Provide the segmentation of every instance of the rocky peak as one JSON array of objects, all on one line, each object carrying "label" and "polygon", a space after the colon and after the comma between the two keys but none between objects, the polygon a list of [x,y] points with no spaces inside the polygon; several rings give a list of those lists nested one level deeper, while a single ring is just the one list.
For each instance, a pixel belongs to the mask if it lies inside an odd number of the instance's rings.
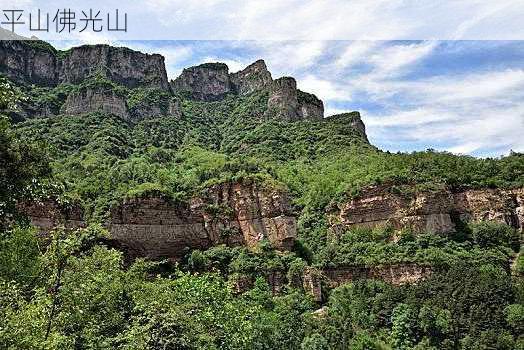
[{"label": "rocky peak", "polygon": [[[22,83],[53,87],[65,83],[78,85],[94,76],[100,76],[116,84],[131,89],[141,88],[162,91],[172,96],[172,92],[200,101],[220,101],[228,94],[247,95],[260,90],[269,93],[265,117],[278,118],[290,121],[305,120],[322,120],[324,116],[324,103],[314,95],[297,89],[297,81],[291,77],[284,77],[273,80],[265,62],[261,59],[254,62],[239,72],[230,73],[227,65],[223,63],[206,63],[184,69],[180,76],[169,83],[166,72],[164,58],[157,54],[147,54],[122,47],[114,47],[106,45],[85,45],[65,51],[58,51],[48,44],[37,40],[0,41],[0,73],[6,74],[9,78]],[[110,109],[123,117],[136,121],[150,116],[165,115],[179,115],[179,108],[173,103],[150,107],[146,105],[131,106],[133,110],[124,111],[125,101],[114,96],[109,96],[105,91],[102,97],[93,96],[98,91],[92,91],[81,95],[77,93],[70,97],[64,108],[70,113],[84,112],[93,110]],[[48,110],[43,113],[34,113],[29,105],[27,115],[50,115],[59,111]],[[359,118],[353,125],[365,136],[365,127]],[[115,102],[115,108],[110,107],[111,101]]]},{"label": "rocky peak", "polygon": [[313,94],[304,92],[300,90],[297,90],[297,96],[299,108],[298,110],[298,114],[301,119],[312,119],[321,120],[324,115],[324,107],[323,102],[319,99]]},{"label": "rocky peak", "polygon": [[264,60],[260,59],[238,72],[230,74],[231,85],[232,85],[234,92],[240,95],[245,95],[267,88],[273,82],[271,74],[268,70]]},{"label": "rocky peak", "polygon": [[360,114],[357,110],[352,112],[344,113],[333,115],[326,118],[331,119],[342,119],[349,120],[350,122],[350,126],[361,133],[361,135],[365,138],[366,142],[368,142],[365,125],[361,118]]},{"label": "rocky peak", "polygon": [[266,115],[270,117],[277,117],[292,121],[295,120],[307,119],[320,120],[324,117],[324,109],[322,101],[318,99],[315,95],[303,92],[297,89],[296,79],[290,77],[282,77],[274,81],[270,88],[268,103],[268,108]]},{"label": "rocky peak", "polygon": [[223,63],[205,63],[200,65],[187,68],[184,69],[181,75],[172,82],[173,91],[176,93],[188,94],[193,99],[205,101],[215,101],[223,99],[227,93],[231,92],[231,86],[229,77],[228,66]]}]

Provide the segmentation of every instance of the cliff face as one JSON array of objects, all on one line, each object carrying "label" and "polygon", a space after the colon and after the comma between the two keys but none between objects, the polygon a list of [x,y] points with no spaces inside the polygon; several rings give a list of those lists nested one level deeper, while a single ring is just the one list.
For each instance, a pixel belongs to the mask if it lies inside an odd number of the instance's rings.
[{"label": "cliff face", "polygon": [[295,79],[290,77],[284,77],[273,80],[264,60],[258,60],[243,70],[229,74],[227,65],[220,63],[207,63],[197,66],[184,69],[181,75],[172,82],[172,88],[175,93],[187,95],[193,99],[203,101],[215,101],[222,100],[227,94],[246,95],[258,91],[265,90],[269,91],[268,109],[266,113],[266,117],[276,117],[291,121],[306,119],[321,120],[324,115],[324,109],[323,102],[314,95],[298,90]]},{"label": "cliff face", "polygon": [[322,286],[324,282],[327,287],[334,288],[350,282],[362,279],[374,279],[383,281],[394,285],[415,284],[426,279],[431,275],[432,271],[430,267],[411,263],[383,266],[375,266],[371,267],[359,266],[352,266],[332,268],[328,268],[321,271],[316,271],[312,269],[306,269],[303,276],[303,289],[311,294],[317,302],[322,300]]},{"label": "cliff face", "polygon": [[229,73],[228,66],[222,63],[206,63],[196,66],[184,69],[180,76],[172,81],[172,88],[175,93],[185,94],[195,100],[208,101],[217,101],[222,99],[229,93],[240,95],[246,95],[269,87],[272,83],[271,73],[267,70],[266,63],[262,60],[258,60],[242,70],[236,73]]},{"label": "cliff face", "polygon": [[228,68],[224,63],[206,63],[201,65],[184,69],[181,75],[172,82],[172,87],[174,91],[189,95],[193,99],[205,101],[215,101],[223,99],[231,90]]},{"label": "cliff face", "polygon": [[146,54],[126,48],[103,45],[92,45],[73,48],[63,55],[58,55],[51,46],[46,47],[44,43],[33,41],[0,41],[0,71],[17,82],[47,86],[55,86],[61,83],[69,83],[78,84],[91,75],[98,73],[117,83],[129,88],[142,87],[157,88],[169,91],[169,85],[165,68],[164,58],[157,54],[152,55]]},{"label": "cliff face", "polygon": [[488,189],[468,190],[460,192],[453,192],[447,189],[421,192],[407,186],[399,188],[387,185],[366,188],[360,195],[354,199],[338,205],[329,214],[330,221],[335,232],[344,227],[373,227],[389,225],[398,230],[405,228],[409,228],[415,232],[446,233],[454,232],[457,219],[464,222],[473,221],[492,220],[508,224],[517,229],[522,230],[524,223],[524,189],[503,190],[499,189]]},{"label": "cliff face", "polygon": [[[296,220],[291,211],[287,193],[274,189],[270,189],[253,182],[246,181],[234,183],[224,183],[211,187],[202,195],[194,198],[188,203],[174,203],[159,197],[142,198],[127,200],[111,209],[109,219],[106,225],[114,241],[127,252],[130,257],[168,258],[179,259],[191,249],[205,249],[218,244],[255,246],[261,239],[268,239],[277,250],[291,250],[296,237]],[[60,224],[72,228],[85,226],[80,209],[74,208],[71,213],[61,212],[55,203],[45,202],[23,206],[22,210],[27,214],[33,225],[45,233]]]},{"label": "cliff face", "polygon": [[256,91],[259,91],[266,88],[272,84],[272,76],[263,60],[258,60],[239,72],[230,74],[230,80],[234,92],[240,95],[246,95]]},{"label": "cliff face", "polygon": [[[225,63],[207,63],[184,69],[181,75],[169,84],[163,56],[156,54],[146,54],[123,47],[113,47],[106,45],[89,45],[73,48],[64,52],[58,51],[48,44],[38,41],[0,41],[0,72],[17,82],[28,85],[35,84],[40,86],[55,87],[61,84],[70,84],[77,85],[94,76],[102,77],[129,89],[141,88],[159,90],[172,96],[172,92],[200,101],[219,101],[229,94],[241,96],[258,91],[270,91],[265,117],[280,118],[290,121],[303,120],[321,120],[324,115],[324,103],[314,95],[297,90],[295,79],[288,77],[273,80],[264,60],[258,60],[239,72],[231,73]],[[125,99],[104,90],[97,89],[71,93],[62,109],[51,106],[24,104],[21,112],[14,113],[13,119],[18,120],[36,117],[44,117],[60,113],[79,114],[95,111],[102,111],[114,114],[126,120],[135,122],[145,118],[163,115],[180,116],[180,107],[175,103],[163,106],[146,103],[127,108]]]},{"label": "cliff face", "polygon": [[129,88],[141,87],[156,88],[166,90],[170,90],[163,56],[156,54],[151,55],[121,47],[113,47],[106,45],[94,45],[92,46],[83,46],[71,49],[65,57],[59,61],[59,82],[76,84],[81,82],[94,73],[100,73],[115,82]]},{"label": "cliff face", "polygon": [[114,47],[106,45],[94,45],[92,46],[82,46],[71,49],[64,59],[60,60],[59,81],[63,83],[70,83],[77,84],[96,72],[101,73],[112,81],[129,88],[142,87],[155,88],[165,90],[169,90],[169,85],[163,56],[157,54],[151,55],[129,49],[122,47]]},{"label": "cliff face", "polygon": [[[276,270],[267,272],[264,276],[271,288],[273,294],[279,294],[288,283],[295,288],[299,288],[312,295],[315,301],[321,302],[325,296],[323,286],[329,289],[334,288],[350,282],[365,279],[373,279],[380,280],[395,285],[413,284],[418,283],[430,277],[432,272],[431,267],[410,263],[385,266],[375,266],[371,267],[361,266],[349,266],[332,268],[328,268],[320,270],[314,268],[308,267],[300,274],[290,281],[287,278],[285,271]],[[242,275],[236,276],[233,280],[233,288],[238,294],[246,291],[253,287],[255,279],[251,276]]]},{"label": "cliff face", "polygon": [[324,116],[324,110],[323,103],[315,96],[311,94],[305,93],[297,89],[296,80],[290,77],[283,77],[274,81],[271,86],[266,116],[271,117],[276,117],[291,121],[305,119],[321,120]]},{"label": "cliff face", "polygon": [[66,228],[74,229],[82,227],[85,227],[85,224],[83,212],[80,207],[75,205],[65,207],[60,205],[54,201],[47,201],[43,202],[35,202],[19,204],[19,210],[25,214],[30,220],[32,225],[36,227],[43,235],[60,226],[64,226]]},{"label": "cliff face", "polygon": [[270,188],[254,183],[227,183],[211,187],[203,196],[194,198],[191,202],[191,208],[193,212],[202,213],[207,230],[214,241],[219,241],[225,239],[230,240],[235,243],[242,243],[250,247],[254,246],[262,239],[267,238],[275,248],[281,250],[290,250],[293,246],[296,236],[296,220],[291,210],[290,201],[286,192]]},{"label": "cliff face", "polygon": [[180,103],[177,99],[172,98],[168,101],[153,103],[146,101],[142,102],[128,109],[130,117],[130,121],[137,122],[143,119],[160,116],[171,116],[176,118],[180,118],[182,114]]},{"label": "cliff face", "polygon": [[117,116],[125,120],[129,119],[129,115],[125,97],[119,95],[114,91],[103,88],[84,88],[77,92],[70,93],[61,109],[60,114],[74,115],[100,111]]},{"label": "cliff face", "polygon": [[17,82],[34,84],[46,86],[55,86],[58,81],[58,59],[52,51],[39,48],[30,45],[22,41],[14,41],[0,40],[0,72],[4,73],[9,78]]}]

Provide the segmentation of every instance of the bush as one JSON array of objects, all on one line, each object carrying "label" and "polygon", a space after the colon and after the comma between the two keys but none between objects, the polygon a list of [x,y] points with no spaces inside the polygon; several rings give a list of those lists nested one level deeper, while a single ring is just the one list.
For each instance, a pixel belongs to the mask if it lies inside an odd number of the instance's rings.
[{"label": "bush", "polygon": [[485,248],[497,246],[504,246],[508,247],[512,246],[514,239],[516,235],[515,229],[505,224],[498,223],[494,222],[481,222],[479,223],[471,224],[471,232],[474,243],[479,245],[480,247]]}]

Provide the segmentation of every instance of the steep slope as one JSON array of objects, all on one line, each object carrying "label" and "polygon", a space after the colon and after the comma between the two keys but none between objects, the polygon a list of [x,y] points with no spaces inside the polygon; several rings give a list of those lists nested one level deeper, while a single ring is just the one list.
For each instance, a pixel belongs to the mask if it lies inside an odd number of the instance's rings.
[{"label": "steep slope", "polygon": [[[22,99],[19,110],[10,111],[18,135],[29,142],[42,141],[48,144],[53,159],[54,181],[64,189],[47,194],[76,204],[82,216],[73,220],[72,226],[96,220],[105,223],[121,246],[134,256],[165,257],[183,259],[194,249],[207,249],[216,244],[245,245],[255,249],[260,241],[268,240],[276,248],[309,251],[309,260],[322,266],[328,276],[381,276],[381,270],[366,270],[378,264],[434,264],[435,260],[426,254],[422,241],[420,259],[407,258],[403,246],[389,246],[389,238],[374,240],[371,229],[411,229],[419,234],[456,232],[456,218],[474,221],[493,219],[520,228],[522,219],[506,221],[506,216],[519,217],[519,203],[506,210],[490,204],[492,200],[505,202],[507,193],[520,190],[487,190],[486,187],[518,188],[523,186],[524,157],[518,153],[502,159],[481,159],[434,152],[395,155],[380,151],[369,144],[364,124],[358,111],[325,117],[323,103],[315,96],[299,90],[293,77],[274,79],[262,59],[233,74],[224,63],[207,63],[185,69],[179,77],[168,83],[163,58],[158,55],[147,55],[128,49],[97,45],[80,47],[61,52],[42,42],[2,42],[0,48],[0,72],[15,81]],[[348,232],[360,227],[367,227],[370,238],[360,243],[374,247],[368,258],[333,248],[332,243],[346,241]],[[257,189],[266,188],[281,199],[264,204],[272,195],[242,185],[233,192],[252,194],[235,199],[222,190],[212,195],[214,189],[252,182]],[[40,210],[27,209],[34,222],[48,231],[55,221],[52,209],[48,215]],[[441,190],[397,196],[391,188],[412,185]],[[485,199],[486,209],[468,200],[474,192]],[[203,210],[202,205],[220,208],[218,219]],[[379,249],[394,249],[398,252],[383,258]],[[391,275],[392,282],[410,278]],[[278,212],[260,208],[281,208]],[[402,275],[403,268],[391,268]],[[278,201],[289,194],[290,200]],[[226,239],[222,231],[231,233]]]}]

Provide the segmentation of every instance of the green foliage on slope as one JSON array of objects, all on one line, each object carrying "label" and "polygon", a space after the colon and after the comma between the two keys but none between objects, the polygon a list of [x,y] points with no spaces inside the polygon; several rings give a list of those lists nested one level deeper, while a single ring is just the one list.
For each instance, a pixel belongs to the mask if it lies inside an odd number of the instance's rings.
[{"label": "green foliage on slope", "polygon": [[[138,261],[126,266],[121,253],[104,245],[107,233],[96,225],[69,235],[58,229],[46,246],[20,220],[5,222],[0,245],[0,348],[13,349],[428,349],[522,349],[524,286],[520,255],[512,276],[508,263],[517,247],[514,231],[503,225],[480,224],[465,228],[460,237],[405,233],[395,242],[388,230],[348,230],[336,241],[328,239],[325,211],[328,204],[357,194],[365,185],[385,183],[416,184],[425,188],[511,187],[524,185],[524,155],[515,153],[499,159],[481,159],[432,151],[407,154],[382,152],[368,144],[361,132],[352,126],[359,116],[353,113],[320,121],[288,122],[264,117],[268,93],[264,91],[241,97],[229,96],[219,102],[199,102],[180,97],[181,116],[160,116],[131,123],[103,113],[30,119],[11,127],[7,121],[0,122],[0,208],[14,216],[16,200],[50,193],[83,203],[92,221],[102,221],[110,206],[123,198],[155,193],[182,201],[212,184],[247,177],[289,189],[299,220],[299,240],[293,252],[278,253],[265,241],[255,251],[219,246],[203,251],[191,251],[179,265]],[[412,262],[432,267],[432,276],[417,285],[394,286],[378,281],[360,280],[331,290],[323,316],[311,312],[318,307],[294,281],[306,267],[375,266]],[[169,97],[164,92],[142,89],[127,90],[100,76],[95,76],[77,86],[63,85],[53,88],[22,87],[18,89],[1,80],[0,109],[13,109],[7,102],[28,99],[39,108],[47,106],[57,114],[69,92],[92,87],[112,90],[126,98],[129,106],[156,104],[166,107]],[[273,271],[288,280],[281,295],[273,296],[265,280]],[[239,294],[230,286],[236,279],[246,278],[254,283],[249,291]]]}]

